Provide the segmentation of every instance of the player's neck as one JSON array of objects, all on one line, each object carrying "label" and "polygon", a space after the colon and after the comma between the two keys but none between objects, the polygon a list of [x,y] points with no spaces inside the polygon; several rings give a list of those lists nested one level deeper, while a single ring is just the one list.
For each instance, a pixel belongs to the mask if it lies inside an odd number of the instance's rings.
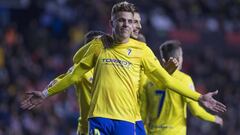
[{"label": "player's neck", "polygon": [[128,42],[129,40],[129,38],[117,38],[117,37],[113,35],[114,41],[115,43],[119,44],[123,44]]}]

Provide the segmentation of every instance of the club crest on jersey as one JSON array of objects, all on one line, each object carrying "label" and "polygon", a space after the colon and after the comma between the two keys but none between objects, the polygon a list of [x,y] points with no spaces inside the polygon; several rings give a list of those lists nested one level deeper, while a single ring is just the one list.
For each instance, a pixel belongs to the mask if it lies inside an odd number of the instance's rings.
[{"label": "club crest on jersey", "polygon": [[132,51],[130,48],[126,51],[128,51],[128,55],[130,55]]}]

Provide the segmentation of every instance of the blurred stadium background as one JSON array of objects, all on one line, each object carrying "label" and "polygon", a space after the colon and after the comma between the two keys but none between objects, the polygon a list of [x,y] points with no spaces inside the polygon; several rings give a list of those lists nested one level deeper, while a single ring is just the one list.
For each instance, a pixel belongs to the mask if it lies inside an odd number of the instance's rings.
[{"label": "blurred stadium background", "polygon": [[[109,33],[111,29],[108,23],[111,7],[117,1],[111,0],[19,0],[0,0],[0,135],[74,135],[76,131],[78,112],[78,108],[75,93],[72,87],[70,91],[54,97],[47,101],[40,107],[31,111],[21,110],[19,103],[23,97],[23,93],[29,90],[42,90],[47,83],[57,75],[66,71],[71,64],[71,58],[76,50],[80,47],[84,34],[90,30],[100,30]],[[191,75],[198,91],[205,94],[206,90],[213,91],[219,88],[220,92],[216,98],[224,103],[228,106],[228,110],[225,114],[221,115],[224,119],[224,127],[221,128],[214,124],[208,123],[192,117],[188,118],[188,135],[240,135],[240,22],[240,0],[137,0],[128,2],[135,3],[139,8],[142,18],[143,33],[146,37],[148,44],[158,56],[158,46],[168,39],[178,39],[184,43],[184,71]]]}]

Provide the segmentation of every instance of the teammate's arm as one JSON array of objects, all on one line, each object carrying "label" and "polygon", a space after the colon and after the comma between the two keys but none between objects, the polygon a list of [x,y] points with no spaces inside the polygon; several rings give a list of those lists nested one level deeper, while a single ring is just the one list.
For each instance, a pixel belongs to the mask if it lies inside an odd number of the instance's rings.
[{"label": "teammate's arm", "polygon": [[[223,125],[223,121],[222,118],[216,115],[212,115],[212,114],[208,112],[196,102],[192,100],[185,97],[184,96],[184,101],[186,102],[189,109],[192,114],[193,116],[194,114],[194,116],[206,121],[213,122],[222,126]],[[192,79],[189,75],[189,79],[190,85],[189,87],[194,91],[195,91],[195,87]]]},{"label": "teammate's arm", "polygon": [[[209,113],[196,102],[194,101],[192,101],[187,104],[191,113],[195,116],[203,120],[211,122],[214,122],[222,126],[223,122],[222,118],[218,117],[220,116],[214,115],[213,115]],[[221,119],[220,121],[217,119]]]}]

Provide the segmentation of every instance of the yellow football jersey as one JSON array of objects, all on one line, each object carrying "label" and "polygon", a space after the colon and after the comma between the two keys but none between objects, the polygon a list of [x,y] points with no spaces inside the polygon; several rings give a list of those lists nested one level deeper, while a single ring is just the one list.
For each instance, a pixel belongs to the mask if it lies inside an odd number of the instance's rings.
[{"label": "yellow football jersey", "polygon": [[137,92],[139,89],[140,73],[141,67],[146,75],[157,83],[162,83],[166,86],[179,93],[189,97],[195,100],[199,100],[200,94],[192,91],[187,87],[183,85],[177,80],[170,76],[161,66],[149,47],[146,46],[146,44],[129,38],[129,42],[122,44],[115,44],[109,48],[104,48],[104,47],[100,39],[95,39],[88,43],[90,45],[83,57],[71,73],[71,74],[65,76],[62,80],[58,82],[52,87],[47,90],[51,92],[60,91],[69,86],[79,79],[87,72],[94,67],[94,75],[92,92],[92,99],[90,104],[90,108],[89,117],[101,117],[120,120],[128,121],[134,123],[139,113],[139,109],[137,99]]},{"label": "yellow football jersey", "polygon": [[[89,117],[101,117],[132,122],[135,122],[139,113],[139,109],[137,99],[137,92],[139,88],[141,58],[144,53],[144,44],[140,42],[131,39],[128,43],[124,44],[117,44],[113,45],[113,47],[105,49],[103,48],[97,48],[102,50],[97,54],[99,54],[95,64],[95,69],[93,85],[93,94],[90,109]],[[93,53],[88,53],[91,55],[90,58],[87,57],[81,62],[86,65],[92,66],[92,61],[91,57],[94,57]]]},{"label": "yellow football jersey", "polygon": [[[93,94],[91,103],[90,108],[90,117],[101,117],[126,121],[133,122],[137,119],[136,116],[138,116],[139,110],[137,99],[137,92],[139,89],[140,76],[141,68],[145,69],[144,70],[145,74],[149,75],[151,74],[155,80],[161,81],[165,82],[167,77],[162,77],[165,75],[171,77],[160,65],[158,61],[150,49],[145,45],[147,44],[131,39],[127,43],[123,44],[116,44],[109,48],[104,48],[99,45],[99,43],[95,43],[97,46],[91,46],[83,59],[80,64],[90,68],[95,67],[94,79],[93,84]],[[196,93],[192,93],[194,98],[198,99],[200,95]],[[156,72],[156,75],[152,72]],[[165,83],[171,83],[170,81]],[[97,39],[95,42],[98,42]],[[157,74],[160,74],[159,77]]]},{"label": "yellow football jersey", "polygon": [[[200,118],[213,122],[215,120],[215,116],[212,115],[208,113],[202,108],[199,106],[197,102],[182,96],[175,92],[168,89],[163,85],[156,85],[151,81],[148,80],[146,85],[144,87],[144,92],[142,92],[141,99],[145,100],[145,106],[142,106],[141,111],[144,121],[147,127],[148,133],[150,135],[186,135],[186,117],[187,119],[186,110],[187,104],[191,104],[196,107],[194,109],[201,112],[202,113],[198,114]],[[172,76],[177,79],[181,81],[183,85],[187,85],[190,88],[194,90],[194,86],[191,77],[177,70],[177,71],[174,72]]]}]

